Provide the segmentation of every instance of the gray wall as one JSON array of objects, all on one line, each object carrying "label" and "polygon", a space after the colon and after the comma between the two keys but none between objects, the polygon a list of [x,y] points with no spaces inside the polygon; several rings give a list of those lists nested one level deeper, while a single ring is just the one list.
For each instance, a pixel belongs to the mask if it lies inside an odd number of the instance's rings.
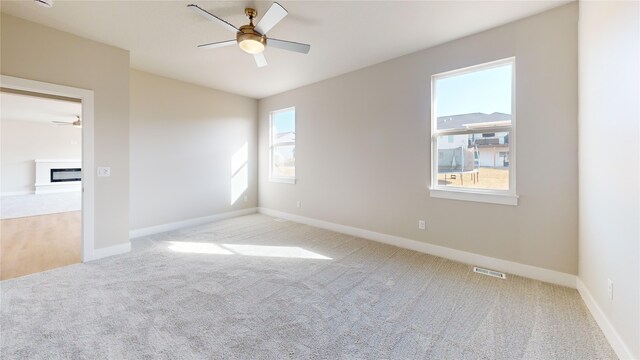
[{"label": "gray wall", "polygon": [[94,128],[95,132],[95,166],[111,166],[111,177],[96,178],[95,187],[95,248],[98,249],[129,242],[129,93],[129,55],[128,51],[102,44],[8,15],[1,14],[1,43],[0,72],[4,75],[93,90],[95,98]]},{"label": "gray wall", "polygon": [[[259,155],[261,159],[259,171],[259,206],[322,220],[426,242],[461,250],[577,275],[578,266],[577,155],[577,5],[573,3],[511,24],[298,89],[260,100],[259,105]],[[433,74],[503,58],[515,56],[517,63],[517,185],[520,201],[517,207],[431,198],[428,193],[430,164],[430,78]],[[269,111],[296,106],[297,126],[296,171],[298,182],[294,185],[268,182],[268,133]],[[416,229],[418,219],[427,219],[427,232]],[[301,208],[296,208],[296,200],[303,202]]]},{"label": "gray wall", "polygon": [[[247,98],[154,75],[132,69],[130,78],[131,104],[130,145],[131,229],[138,229],[257,206],[257,100]],[[232,157],[245,146],[248,155],[247,172],[238,172],[235,179],[246,178],[248,186],[232,205]],[[246,194],[248,202],[243,202]]]},{"label": "gray wall", "polygon": [[59,126],[49,123],[26,121],[2,120],[0,126],[1,164],[1,194],[35,192],[35,159],[81,159],[81,129],[70,126]]},{"label": "gray wall", "polygon": [[[579,122],[580,158],[580,208],[580,279],[628,348],[634,358],[640,359],[640,131],[640,2],[580,2],[580,118]],[[613,280],[613,300],[608,297],[608,279]]]}]

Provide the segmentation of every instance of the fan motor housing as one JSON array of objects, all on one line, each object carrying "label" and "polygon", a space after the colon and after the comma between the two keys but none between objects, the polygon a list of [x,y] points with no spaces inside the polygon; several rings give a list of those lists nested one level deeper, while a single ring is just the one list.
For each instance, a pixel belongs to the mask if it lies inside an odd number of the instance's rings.
[{"label": "fan motor housing", "polygon": [[[254,30],[254,26],[250,25],[245,25],[240,27],[239,31],[236,38],[238,44],[242,47],[243,42],[251,43],[252,42],[256,42],[262,44],[262,49],[266,48],[267,40],[266,36],[260,34]],[[248,51],[244,49],[244,47],[243,50]]]},{"label": "fan motor housing", "polygon": [[266,45],[266,36],[260,34],[254,30],[254,26],[249,25],[245,25],[240,27],[239,31],[237,34],[237,39],[238,43],[244,40],[251,40],[260,42],[264,45]]}]

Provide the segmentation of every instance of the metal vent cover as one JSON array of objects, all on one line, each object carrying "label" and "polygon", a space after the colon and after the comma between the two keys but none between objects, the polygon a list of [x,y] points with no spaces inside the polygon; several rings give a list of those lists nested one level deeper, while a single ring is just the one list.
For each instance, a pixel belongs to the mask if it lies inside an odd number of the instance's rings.
[{"label": "metal vent cover", "polygon": [[501,272],[496,271],[484,268],[477,267],[473,267],[473,272],[485,275],[502,279],[506,279],[506,274]]}]

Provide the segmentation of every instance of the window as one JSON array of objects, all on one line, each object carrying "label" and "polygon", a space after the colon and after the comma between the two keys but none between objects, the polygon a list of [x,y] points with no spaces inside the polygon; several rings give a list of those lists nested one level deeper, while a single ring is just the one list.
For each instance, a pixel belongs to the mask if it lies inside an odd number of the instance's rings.
[{"label": "window", "polygon": [[517,205],[517,198],[515,187],[515,59],[510,58],[432,76],[432,101],[431,132],[432,152],[431,171],[432,175],[430,193],[432,197]]},{"label": "window", "polygon": [[281,110],[270,112],[270,169],[269,180],[271,181],[295,184],[295,107]]}]

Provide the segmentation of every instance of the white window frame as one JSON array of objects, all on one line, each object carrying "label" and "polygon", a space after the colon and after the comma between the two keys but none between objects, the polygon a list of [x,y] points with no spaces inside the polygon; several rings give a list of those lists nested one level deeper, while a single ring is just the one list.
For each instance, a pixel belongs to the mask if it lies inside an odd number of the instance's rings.
[{"label": "white window frame", "polygon": [[[269,181],[274,182],[290,184],[296,184],[296,177],[285,176],[273,176],[273,159],[274,151],[273,151],[276,146],[282,146],[293,145],[296,149],[296,141],[290,142],[283,142],[273,143],[273,120],[275,115],[279,113],[294,111],[294,127],[296,127],[296,112],[295,107],[289,107],[287,108],[281,109],[270,112],[269,121]],[[294,170],[296,165],[294,156]]]},{"label": "white window frame", "polygon": [[[431,185],[429,190],[430,197],[508,205],[518,205],[518,196],[516,190],[516,66],[515,56],[499,60],[432,75],[431,81]],[[474,130],[464,129],[455,129],[437,130],[437,110],[436,112],[437,96],[435,84],[437,80],[466,74],[507,65],[512,65],[511,108],[511,126],[489,126]],[[439,136],[462,135],[486,132],[509,132],[509,190],[464,188],[439,185],[438,180],[438,155],[437,140]]]}]

